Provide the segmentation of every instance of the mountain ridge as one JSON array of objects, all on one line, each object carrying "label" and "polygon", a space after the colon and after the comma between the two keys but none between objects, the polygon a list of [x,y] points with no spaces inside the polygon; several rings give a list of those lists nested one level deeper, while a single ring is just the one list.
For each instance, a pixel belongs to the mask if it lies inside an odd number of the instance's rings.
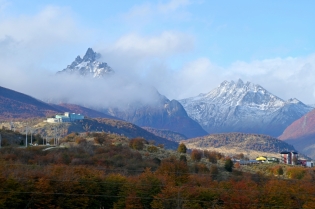
[{"label": "mountain ridge", "polygon": [[286,128],[281,136],[278,137],[279,139],[284,141],[293,145],[300,151],[314,159],[315,159],[315,110],[312,110],[312,111],[303,116],[295,121]]},{"label": "mountain ridge", "polygon": [[196,149],[213,150],[218,151],[222,153],[231,155],[238,154],[242,153],[248,155],[252,158],[256,158],[259,155],[268,155],[266,156],[275,155],[280,155],[280,151],[296,151],[296,149],[291,145],[274,137],[268,136],[269,135],[258,134],[240,133],[235,132],[231,133],[210,134],[206,136],[180,141],[183,143],[190,149]]},{"label": "mountain ridge", "polygon": [[279,136],[287,126],[291,124],[295,120],[308,112],[313,108],[306,105],[296,99],[291,99],[285,101],[267,91],[267,90],[260,86],[249,82],[245,83],[240,79],[236,82],[232,81],[224,81],[216,88],[205,94],[200,94],[196,97],[192,97],[180,100],[179,101],[184,107],[190,117],[197,121],[204,129],[210,133],[240,132],[265,134],[273,136]]},{"label": "mountain ridge", "polygon": [[46,103],[28,95],[0,86],[0,119],[5,120],[17,118],[41,117],[44,117],[50,114],[57,113],[58,109]]}]

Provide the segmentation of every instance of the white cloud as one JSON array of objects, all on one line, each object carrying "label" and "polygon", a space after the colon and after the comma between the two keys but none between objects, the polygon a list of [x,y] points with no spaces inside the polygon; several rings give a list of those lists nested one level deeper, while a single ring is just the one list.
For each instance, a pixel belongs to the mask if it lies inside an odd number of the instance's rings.
[{"label": "white cloud", "polygon": [[160,72],[167,68],[167,64],[173,57],[192,51],[194,47],[194,38],[190,35],[185,34],[172,31],[166,31],[156,36],[141,36],[137,34],[130,34],[123,36],[111,45],[109,46],[98,46],[99,49],[95,49],[102,54],[102,60],[109,63],[116,71],[116,72],[122,76],[127,76],[141,83],[151,82],[147,75],[157,70]]},{"label": "white cloud", "polygon": [[167,75],[167,78],[163,77],[164,76],[153,75],[152,78],[156,78],[155,84],[160,91],[165,94],[171,98],[179,99],[186,98],[191,96],[195,96],[201,93],[205,93],[209,91],[217,85],[223,79],[220,72],[223,69],[211,63],[209,59],[205,58],[201,58],[185,64],[181,70],[172,72]]},{"label": "white cloud", "polygon": [[[77,24],[72,15],[70,10],[66,8],[47,6],[36,14],[32,15],[23,15],[0,18],[0,45],[2,46],[0,49],[0,54],[6,57],[5,59],[0,57],[0,61],[11,65],[23,66],[30,65],[52,56],[61,57],[60,51],[65,48],[78,43],[84,40],[86,36],[81,33],[81,29]],[[58,53],[54,53],[56,49],[60,52]]]},{"label": "white cloud", "polygon": [[[41,11],[37,14],[32,16],[28,16],[24,15],[12,18],[8,18],[0,20],[0,28],[1,26],[0,37],[8,35],[17,41],[22,42],[35,42],[49,46],[55,44],[55,41],[71,41],[70,37],[75,40],[77,36],[74,36],[78,31],[76,27],[76,23],[69,13],[71,13],[68,9],[50,6],[48,6]],[[52,40],[49,38],[53,38]]]},{"label": "white cloud", "polygon": [[314,97],[312,97],[312,93],[315,85],[315,53],[306,57],[300,57],[294,58],[290,57],[281,59],[282,58],[278,58],[258,61],[254,61],[249,63],[239,62],[233,64],[227,71],[229,71],[230,77],[239,77],[245,80],[251,81],[260,84],[268,90],[280,97],[284,99],[288,99],[294,97],[299,99],[306,103],[314,103],[315,101]]},{"label": "white cloud", "polygon": [[311,104],[315,103],[314,88],[315,90],[315,53],[306,57],[288,58],[279,58],[264,60],[258,60],[251,62],[236,62],[226,68],[219,67],[211,63],[209,59],[205,58],[202,58],[186,64],[181,70],[171,75],[172,77],[167,80],[172,82],[167,86],[171,86],[170,91],[166,90],[168,87],[162,85],[157,87],[163,89],[168,96],[178,99],[197,95],[200,93],[208,92],[219,85],[223,80],[236,80],[240,77],[244,82],[248,81],[262,86],[272,93],[281,98],[286,100],[290,98],[296,98],[307,104]]},{"label": "white cloud", "polygon": [[123,54],[133,54],[143,58],[155,56],[162,57],[166,57],[176,53],[186,52],[192,50],[194,43],[193,37],[188,35],[176,32],[166,31],[161,34],[157,36],[146,37],[140,36],[136,34],[129,34],[122,37],[111,47],[111,51],[117,51]]}]

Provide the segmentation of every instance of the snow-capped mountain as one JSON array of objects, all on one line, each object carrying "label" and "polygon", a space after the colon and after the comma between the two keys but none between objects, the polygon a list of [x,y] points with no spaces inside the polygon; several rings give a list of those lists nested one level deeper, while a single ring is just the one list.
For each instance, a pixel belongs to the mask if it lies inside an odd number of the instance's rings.
[{"label": "snow-capped mountain", "polygon": [[91,76],[95,78],[100,78],[105,76],[109,74],[113,74],[115,72],[114,71],[107,63],[98,61],[101,55],[95,52],[94,52],[92,48],[88,48],[87,52],[86,53],[82,59],[80,56],[75,57],[77,58],[72,63],[72,64],[67,66],[67,68],[66,68],[61,71],[57,72],[57,74],[64,73],[72,74],[76,74],[82,76]]},{"label": "snow-capped mountain", "polygon": [[204,129],[210,133],[238,132],[268,134],[274,136],[278,136],[282,134],[283,130],[293,122],[311,110],[312,110],[312,107],[306,105],[296,99],[291,99],[285,101],[267,91],[267,90],[260,86],[249,82],[245,83],[240,79],[236,82],[232,81],[224,81],[216,88],[206,94],[201,94],[195,97],[179,100],[179,102],[183,105],[189,116],[198,122]]}]

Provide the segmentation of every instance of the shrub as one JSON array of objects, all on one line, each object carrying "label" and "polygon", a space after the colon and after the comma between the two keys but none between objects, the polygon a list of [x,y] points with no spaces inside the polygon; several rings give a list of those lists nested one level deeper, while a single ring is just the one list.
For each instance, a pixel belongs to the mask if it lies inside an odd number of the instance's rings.
[{"label": "shrub", "polygon": [[211,151],[204,151],[205,158],[206,157],[209,161],[209,162],[213,163],[217,163],[217,152]]},{"label": "shrub", "polygon": [[165,147],[164,144],[159,144],[156,146],[163,149]]},{"label": "shrub", "polygon": [[78,137],[74,137],[76,138],[74,139],[77,144],[82,144],[86,143],[86,139],[85,139],[81,137],[77,136]]},{"label": "shrub", "polygon": [[145,140],[142,138],[134,138],[130,140],[129,145],[130,148],[138,150],[143,150],[144,146],[144,144]]},{"label": "shrub", "polygon": [[306,172],[306,169],[301,167],[291,167],[293,168],[288,168],[287,173],[287,175],[290,177],[288,178],[295,179],[301,179],[305,176]]},{"label": "shrub", "polygon": [[201,160],[202,156],[202,152],[199,150],[194,149],[191,153],[191,156],[192,160],[200,162],[199,161]]},{"label": "shrub", "polygon": [[209,170],[207,166],[201,163],[200,163],[196,165],[197,171],[197,173],[201,173],[206,174],[204,173],[209,173]]},{"label": "shrub", "polygon": [[212,178],[216,178],[219,173],[219,171],[217,165],[211,165],[210,168],[210,173],[212,177]]},{"label": "shrub", "polygon": [[237,161],[234,165],[235,168],[238,169],[240,168],[240,163],[238,162]]},{"label": "shrub", "polygon": [[280,166],[276,166],[271,168],[271,172],[275,175],[283,175],[284,173],[283,168]]},{"label": "shrub", "polygon": [[156,146],[152,145],[150,146],[148,146],[147,150],[149,151],[147,152],[153,153],[158,151],[158,148]]},{"label": "shrub", "polygon": [[180,161],[182,161],[186,163],[187,163],[187,159],[185,155],[181,155],[180,157]]},{"label": "shrub", "polygon": [[213,163],[217,163],[217,159],[218,160],[222,158],[224,158],[224,155],[218,152],[214,151],[204,151],[204,155],[209,161],[209,162]]}]

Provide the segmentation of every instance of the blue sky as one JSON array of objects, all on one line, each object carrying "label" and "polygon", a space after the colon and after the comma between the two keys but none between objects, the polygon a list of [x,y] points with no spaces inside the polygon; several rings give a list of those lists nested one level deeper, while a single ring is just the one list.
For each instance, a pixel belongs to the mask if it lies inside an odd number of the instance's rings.
[{"label": "blue sky", "polygon": [[1,61],[7,69],[14,69],[11,74],[7,71],[5,79],[0,82],[18,90],[23,89],[40,97],[40,93],[31,88],[9,82],[12,76],[21,71],[26,76],[32,73],[50,74],[63,69],[78,55],[83,55],[89,46],[103,54],[102,59],[114,68],[116,72],[127,75],[141,83],[150,83],[169,98],[179,99],[207,92],[219,85],[224,80],[241,79],[259,84],[283,99],[295,97],[306,103],[315,103],[315,30],[314,26],[315,14],[313,10],[315,2],[310,0],[301,2],[293,1],[265,1],[245,0],[235,1],[177,0],[145,1],[141,0],[119,1],[108,0],[98,1],[70,1],[0,0],[0,49]]}]

